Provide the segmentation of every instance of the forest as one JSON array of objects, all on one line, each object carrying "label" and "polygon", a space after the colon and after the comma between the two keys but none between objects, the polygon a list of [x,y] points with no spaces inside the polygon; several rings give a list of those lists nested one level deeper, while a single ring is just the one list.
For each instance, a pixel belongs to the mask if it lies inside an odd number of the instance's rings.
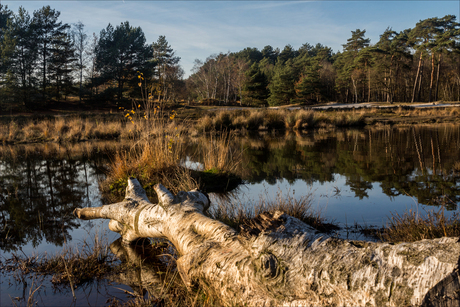
[{"label": "forest", "polygon": [[333,101],[348,103],[371,102],[393,103],[406,102],[460,101],[460,25],[453,14],[418,21],[413,28],[398,31],[388,28],[381,34],[378,42],[372,43],[366,36],[366,30],[356,29],[346,41],[341,52],[334,53],[332,49],[319,43],[315,44],[305,43],[298,50],[288,44],[282,50],[269,45],[260,50],[251,46],[237,52],[214,54],[204,60],[196,59],[191,74],[187,79],[179,63],[180,59],[165,37],[160,35],[157,41],[147,42],[142,28],[131,25],[129,21],[116,25],[109,24],[98,33],[88,34],[83,23],[69,24],[59,20],[60,13],[47,5],[31,14],[21,7],[16,14],[0,3],[0,111],[9,112],[50,108],[66,101],[93,107],[128,105],[139,99],[150,99],[163,103],[186,103],[255,106],[259,107],[298,104],[308,105]]}]

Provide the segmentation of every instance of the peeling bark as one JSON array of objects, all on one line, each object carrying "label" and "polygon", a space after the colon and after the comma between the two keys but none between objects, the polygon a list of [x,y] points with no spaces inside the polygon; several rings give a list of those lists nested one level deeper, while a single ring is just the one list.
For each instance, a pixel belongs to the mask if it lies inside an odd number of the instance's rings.
[{"label": "peeling bark", "polygon": [[209,205],[208,197],[198,191],[180,192],[175,196],[160,184],[155,187],[160,204],[150,204],[144,191],[136,179],[130,179],[124,201],[103,207],[76,209],[74,214],[81,219],[110,218],[109,228],[121,234],[123,243],[127,244],[141,237],[167,238],[176,248],[180,255],[177,261],[178,270],[185,284],[190,287],[198,285],[218,296],[224,305],[267,306],[406,306],[459,306],[458,265],[460,254],[459,238],[445,238],[397,244],[352,241],[324,236],[299,220],[280,212],[262,214],[242,228],[239,232],[220,222],[206,217],[203,213]]}]

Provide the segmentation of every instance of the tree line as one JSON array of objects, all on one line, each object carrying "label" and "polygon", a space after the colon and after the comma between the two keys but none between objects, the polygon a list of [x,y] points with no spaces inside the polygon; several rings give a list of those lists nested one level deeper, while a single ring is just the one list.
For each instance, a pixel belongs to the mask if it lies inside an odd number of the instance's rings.
[{"label": "tree line", "polygon": [[419,21],[414,28],[399,32],[387,27],[377,43],[371,44],[370,39],[365,37],[366,30],[357,29],[351,32],[351,36],[343,46],[343,51],[335,53],[330,48],[319,43],[315,45],[305,43],[297,51],[290,45],[285,46],[283,50],[275,49],[271,46],[265,46],[261,51],[256,48],[248,48],[235,53],[213,55],[207,58],[205,62],[196,61],[193,72],[188,81],[196,99],[215,99],[225,102],[236,100],[249,105],[282,105],[296,103],[310,103],[336,101],[349,103],[370,102],[428,102],[441,100],[450,101],[460,101],[460,27],[454,15],[447,15],[442,18],[435,17]]},{"label": "tree line", "polygon": [[147,92],[161,100],[175,99],[174,87],[179,88],[182,81],[183,71],[178,64],[179,59],[163,35],[155,42],[148,44],[141,28],[132,26],[128,21],[116,26],[110,24],[97,35],[90,36],[86,33],[84,25],[80,22],[70,25],[59,20],[60,12],[46,6],[30,14],[21,6],[16,14],[0,4],[0,110],[19,109],[34,109],[38,107],[46,108],[54,103],[66,100],[70,97],[77,97],[80,102],[89,102],[101,105],[113,102],[125,102],[142,96],[139,83],[141,76],[148,86]]},{"label": "tree line", "polygon": [[163,102],[175,102],[180,101],[223,104],[236,103],[244,105],[258,106],[337,101],[350,103],[365,102],[405,102],[460,101],[460,27],[453,15],[431,18],[419,21],[414,28],[398,32],[388,27],[374,45],[365,36],[366,30],[351,31],[351,36],[343,46],[343,51],[334,53],[331,48],[320,44],[313,45],[306,43],[296,50],[289,44],[282,50],[268,45],[261,50],[249,47],[237,52],[211,55],[205,61],[195,60],[191,75],[184,81],[184,72],[174,51],[164,36],[160,36],[156,42],[148,43],[141,28],[132,26],[128,21],[115,26],[110,24],[98,34],[88,35],[82,22],[70,25],[59,20],[60,13],[47,5],[31,14],[21,7],[16,14],[0,4],[0,110],[12,110],[44,108],[72,97],[82,103],[95,104],[99,106],[116,103],[128,103],[142,97]]}]

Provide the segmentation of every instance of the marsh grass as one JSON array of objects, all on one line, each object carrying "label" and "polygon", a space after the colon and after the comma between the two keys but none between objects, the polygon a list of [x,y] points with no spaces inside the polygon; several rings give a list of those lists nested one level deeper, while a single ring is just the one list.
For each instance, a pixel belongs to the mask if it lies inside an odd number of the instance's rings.
[{"label": "marsh grass", "polygon": [[[153,190],[154,184],[161,183],[174,193],[181,191],[189,191],[196,188],[202,189],[208,192],[233,188],[242,182],[240,178],[243,156],[242,150],[234,144],[232,133],[211,134],[209,138],[199,140],[199,144],[193,152],[187,152],[187,140],[172,126],[170,130],[165,129],[163,137],[156,137],[148,141],[139,142],[128,150],[120,151],[115,154],[108,167],[107,179],[100,184],[108,201],[117,201],[124,196],[128,178],[135,177],[141,182],[152,202],[156,202],[156,195]],[[188,155],[202,166],[200,169],[188,169],[183,162]]]},{"label": "marsh grass", "polygon": [[329,233],[340,228],[332,222],[329,222],[322,216],[320,211],[316,211],[312,208],[313,200],[313,193],[309,193],[304,196],[297,198],[291,195],[285,196],[279,191],[274,200],[261,197],[258,202],[254,203],[248,202],[234,201],[231,203],[225,200],[214,205],[207,211],[211,218],[216,219],[236,229],[241,225],[246,224],[248,220],[254,219],[255,217],[264,212],[268,212],[272,213],[276,211],[281,211],[288,215],[295,217],[307,224],[322,232]]},{"label": "marsh grass", "polygon": [[411,208],[400,214],[396,212],[391,212],[387,223],[383,227],[369,226],[365,225],[363,226],[355,225],[355,229],[359,232],[364,235],[380,241],[393,243],[406,242],[412,242],[427,239],[432,239],[444,237],[460,237],[460,215],[456,212],[447,218],[445,211],[448,205],[456,205],[452,201],[445,197],[440,197],[433,200],[433,204],[440,206],[438,208],[427,211],[420,212],[418,208],[416,209]]},{"label": "marsh grass", "polygon": [[402,214],[392,213],[387,226],[378,232],[378,236],[382,241],[391,242],[411,242],[426,239],[431,239],[443,237],[460,237],[460,222],[458,214],[455,214],[451,217],[446,217],[444,211],[445,209],[442,207],[436,211],[428,211],[422,216],[415,210],[409,210]]},{"label": "marsh grass", "polygon": [[196,121],[195,126],[196,131],[202,132],[240,130],[248,131],[261,130],[297,130],[312,129],[320,127],[331,126],[343,127],[352,126],[362,126],[366,124],[364,111],[328,111],[328,112],[308,110],[266,109],[259,109],[255,110],[222,111],[213,114],[209,114]]},{"label": "marsh grass", "polygon": [[127,181],[129,177],[135,177],[140,181],[149,196],[155,198],[151,201],[155,203],[156,197],[152,187],[157,183],[161,183],[168,188],[171,192],[176,193],[182,190],[188,191],[199,187],[192,175],[191,171],[181,165],[180,160],[183,155],[183,143],[172,137],[159,137],[138,144],[125,151],[117,151],[108,167],[107,177],[105,181],[101,183],[101,188],[108,200],[113,201],[124,197]]},{"label": "marsh grass", "polygon": [[454,106],[456,107],[444,107],[422,108],[415,108],[408,105],[401,105],[394,109],[394,114],[395,114],[401,117],[434,117],[432,116],[441,117],[458,117],[460,114],[460,107]]},{"label": "marsh grass", "polygon": [[[107,241],[105,237],[96,234],[92,243],[84,240],[82,246],[78,247],[73,247],[67,246],[60,252],[54,255],[45,254],[28,256],[24,255],[13,254],[10,258],[5,260],[1,269],[6,271],[13,272],[14,278],[18,281],[22,281],[27,275],[39,276],[52,275],[51,282],[56,288],[62,286],[71,288],[73,293],[76,286],[89,282],[103,278],[106,274],[115,270],[115,263],[119,262],[109,251]],[[29,297],[32,296],[39,287],[32,291]]]},{"label": "marsh grass", "polygon": [[[418,121],[428,122],[455,121],[460,115],[460,107],[414,108],[409,105],[402,105],[391,108],[381,108],[337,110],[310,110],[302,109],[298,110],[280,109],[225,109],[218,111],[202,111],[206,109],[184,109],[177,105],[178,109],[184,110],[184,114],[180,114],[173,107],[157,106],[149,106],[149,118],[145,109],[140,104],[134,103],[131,110],[119,110],[118,118],[108,114],[93,116],[74,116],[76,115],[36,118],[34,117],[0,121],[0,143],[50,142],[74,142],[101,139],[120,139],[135,140],[146,139],[163,135],[165,127],[173,125],[183,134],[197,134],[235,130],[244,131],[271,130],[299,130],[338,127],[351,127],[378,124],[393,117],[412,124]],[[171,121],[175,116],[177,120]]]},{"label": "marsh grass", "polygon": [[203,157],[203,166],[204,170],[215,170],[221,173],[235,174],[238,173],[238,167],[241,166],[242,160],[242,151],[231,142],[234,140],[232,133],[224,132],[225,133],[211,135],[206,141],[202,142],[199,150],[202,152],[197,154]]}]

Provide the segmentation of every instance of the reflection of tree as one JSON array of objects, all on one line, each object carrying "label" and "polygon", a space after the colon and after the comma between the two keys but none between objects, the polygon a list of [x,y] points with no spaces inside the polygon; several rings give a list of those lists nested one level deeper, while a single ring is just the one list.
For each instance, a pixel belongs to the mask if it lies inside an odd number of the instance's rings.
[{"label": "reflection of tree", "polygon": [[41,154],[26,154],[20,150],[9,156],[3,155],[0,164],[0,207],[0,248],[5,251],[11,251],[30,242],[34,247],[44,240],[49,243],[60,246],[66,241],[71,239],[70,231],[80,225],[72,215],[73,210],[89,199],[88,177],[97,173],[96,163],[84,156],[72,157],[71,154],[58,157],[52,154],[44,159]]},{"label": "reflection of tree", "polygon": [[393,129],[350,131],[324,135],[317,133],[301,137],[288,137],[282,140],[264,139],[252,147],[250,141],[245,141],[244,162],[247,172],[244,178],[249,184],[264,181],[275,183],[277,178],[284,178],[291,182],[296,179],[301,179],[307,182],[330,182],[334,180],[333,174],[337,173],[346,177],[346,183],[359,199],[367,196],[374,183],[379,183],[384,193],[391,197],[403,194],[415,197],[419,203],[430,205],[435,204],[433,200],[445,195],[455,203],[460,201],[459,175],[456,171],[460,154],[460,128],[455,126],[440,126],[436,128],[418,127],[397,130]]}]

